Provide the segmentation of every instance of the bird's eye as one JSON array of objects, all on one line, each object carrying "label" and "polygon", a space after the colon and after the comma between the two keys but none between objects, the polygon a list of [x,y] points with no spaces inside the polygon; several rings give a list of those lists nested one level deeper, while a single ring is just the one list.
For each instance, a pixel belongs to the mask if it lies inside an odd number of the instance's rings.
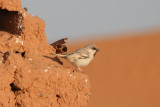
[{"label": "bird's eye", "polygon": [[94,47],[91,49],[96,50],[96,48]]}]

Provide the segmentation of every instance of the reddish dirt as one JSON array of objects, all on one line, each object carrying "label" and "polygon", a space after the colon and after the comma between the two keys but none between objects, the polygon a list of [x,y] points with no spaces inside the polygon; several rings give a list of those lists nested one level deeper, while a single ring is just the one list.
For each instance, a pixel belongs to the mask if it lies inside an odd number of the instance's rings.
[{"label": "reddish dirt", "polygon": [[[160,105],[159,101],[160,97],[160,71],[160,30],[154,31],[138,34],[125,34],[125,38],[120,38],[110,39],[104,38],[100,40],[89,41],[96,44],[100,48],[100,52],[96,56],[94,60],[86,67],[82,69],[89,75],[91,82],[91,94],[92,92],[91,98],[89,102],[89,107],[159,107]],[[83,43],[73,48],[73,45],[69,46],[68,49],[71,49],[70,51],[84,46],[90,42]],[[72,66],[65,62],[66,66]],[[133,37],[129,37],[132,35]]]},{"label": "reddish dirt", "polygon": [[9,11],[20,11],[21,9],[21,0],[0,0],[0,8],[3,9],[7,9]]},{"label": "reddish dirt", "polygon": [[[43,20],[35,16],[30,15],[23,9],[18,10],[19,2],[14,2],[14,0],[1,0],[0,3],[0,64],[0,92],[1,96],[0,101],[0,106],[3,107],[86,107],[90,96],[90,82],[88,76],[85,74],[72,69],[69,67],[64,67],[62,61],[49,53],[55,53],[55,49],[46,42],[45,28],[45,24]],[[10,8],[13,6],[14,8]]]}]

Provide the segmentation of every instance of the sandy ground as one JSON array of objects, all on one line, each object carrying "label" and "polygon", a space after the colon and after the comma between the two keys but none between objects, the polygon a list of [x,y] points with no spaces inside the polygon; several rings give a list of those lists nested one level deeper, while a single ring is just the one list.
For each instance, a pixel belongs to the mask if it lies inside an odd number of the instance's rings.
[{"label": "sandy ground", "polygon": [[[136,37],[127,37],[119,39],[106,39],[100,40],[94,43],[102,50],[97,54],[94,60],[86,67],[81,69],[89,75],[91,82],[91,89],[92,95],[89,102],[89,107],[160,107],[159,99],[160,97],[160,77],[159,79],[160,73],[160,31],[155,31],[157,32],[152,32],[140,34],[136,34]],[[88,43],[83,43],[83,45],[81,41],[81,45],[74,46],[69,46],[69,49],[72,50],[83,46]],[[65,63],[66,66],[71,66],[66,61]]]}]

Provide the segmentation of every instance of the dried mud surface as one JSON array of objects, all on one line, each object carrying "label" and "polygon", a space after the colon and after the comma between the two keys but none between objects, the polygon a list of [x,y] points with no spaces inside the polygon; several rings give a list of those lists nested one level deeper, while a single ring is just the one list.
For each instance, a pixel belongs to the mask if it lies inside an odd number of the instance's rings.
[{"label": "dried mud surface", "polygon": [[0,0],[0,8],[2,9],[6,9],[10,11],[20,11],[21,9],[21,0]]},{"label": "dried mud surface", "polygon": [[0,93],[1,97],[0,100],[0,107],[86,107],[90,96],[90,82],[88,76],[85,74],[77,71],[68,67],[63,66],[62,58],[61,59],[49,54],[51,53],[55,53],[55,49],[46,42],[45,28],[45,24],[43,20],[35,16],[33,16],[27,13],[26,10],[22,9],[21,8],[20,0],[0,0]]}]

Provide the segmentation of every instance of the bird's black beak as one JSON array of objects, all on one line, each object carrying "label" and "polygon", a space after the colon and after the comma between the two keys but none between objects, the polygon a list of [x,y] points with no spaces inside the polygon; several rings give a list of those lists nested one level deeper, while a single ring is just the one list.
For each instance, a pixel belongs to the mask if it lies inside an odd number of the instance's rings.
[{"label": "bird's black beak", "polygon": [[100,51],[97,47],[96,50],[97,52]]}]

